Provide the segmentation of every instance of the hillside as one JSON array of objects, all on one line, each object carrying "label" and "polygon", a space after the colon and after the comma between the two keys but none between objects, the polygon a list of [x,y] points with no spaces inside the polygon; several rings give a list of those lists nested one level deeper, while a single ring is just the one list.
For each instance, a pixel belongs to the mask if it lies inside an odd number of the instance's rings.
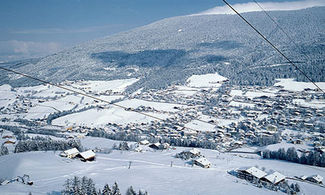
[{"label": "hillside", "polygon": [[[194,74],[202,74],[218,72],[223,76],[229,78],[232,84],[240,84],[273,85],[276,78],[296,78],[301,81],[305,81],[304,77],[297,72],[276,53],[246,24],[237,15],[192,15],[165,19],[136,29],[82,44],[69,49],[43,58],[20,62],[14,62],[1,65],[54,82],[61,82],[65,80],[78,80],[82,79],[95,80],[104,80],[134,78],[141,78],[138,82],[129,87],[130,92],[140,88],[160,88],[172,83],[184,83],[188,77]],[[269,19],[263,12],[253,12],[242,14],[295,62],[311,77],[316,81],[324,81],[325,68],[323,65],[325,53],[325,7],[318,7],[295,11],[274,11],[270,13],[277,20],[280,25],[288,31],[293,39],[299,44],[301,48],[296,48]],[[0,84],[8,83],[14,86],[37,84],[33,81],[0,72]],[[302,52],[308,55],[310,59],[304,59]]]}]

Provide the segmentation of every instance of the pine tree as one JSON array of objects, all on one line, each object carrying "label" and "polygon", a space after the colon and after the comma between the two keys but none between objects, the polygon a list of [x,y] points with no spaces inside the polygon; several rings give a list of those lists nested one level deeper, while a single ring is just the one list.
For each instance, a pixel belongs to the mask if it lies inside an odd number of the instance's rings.
[{"label": "pine tree", "polygon": [[112,187],[112,195],[121,195],[117,182],[116,184],[116,181]]},{"label": "pine tree", "polygon": [[106,184],[103,189],[102,194],[103,195],[111,195],[112,194],[112,190],[110,188],[108,184]]},{"label": "pine tree", "polygon": [[0,156],[4,155],[8,155],[9,153],[9,151],[7,147],[5,146],[1,146],[0,152]]},{"label": "pine tree", "polygon": [[130,186],[127,190],[126,195],[137,195],[137,194],[134,190],[132,186]]}]

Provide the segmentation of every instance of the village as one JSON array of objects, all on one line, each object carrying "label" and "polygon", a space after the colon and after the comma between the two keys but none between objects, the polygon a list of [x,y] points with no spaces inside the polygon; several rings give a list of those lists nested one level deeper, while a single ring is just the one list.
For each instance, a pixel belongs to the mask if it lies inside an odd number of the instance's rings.
[{"label": "village", "polygon": [[[71,81],[60,84],[85,93],[106,101],[103,102],[45,85],[16,89],[9,86],[1,86],[2,90],[7,90],[9,94],[0,101],[1,123],[0,121],[1,151],[2,155],[28,150],[21,147],[17,150],[18,143],[25,140],[31,140],[44,142],[48,139],[53,140],[82,140],[90,137],[120,141],[127,141],[108,148],[91,147],[81,150],[69,146],[59,154],[60,158],[78,159],[82,162],[97,161],[97,154],[109,154],[111,150],[130,151],[138,153],[160,151],[172,151],[179,147],[191,148],[173,154],[174,158],[181,159],[187,166],[201,167],[205,169],[215,169],[211,159],[201,154],[199,148],[207,149],[233,156],[238,156],[242,158],[272,158],[264,152],[271,153],[283,149],[293,148],[299,156],[317,153],[321,159],[325,158],[325,147],[324,124],[325,104],[323,94],[306,84],[298,90],[292,90],[282,83],[288,82],[299,83],[292,80],[280,80],[278,84],[269,87],[239,86],[231,86],[225,78],[218,79],[203,86],[197,86],[189,81],[185,86],[173,85],[166,89],[154,90],[142,90],[131,93],[126,93],[125,88],[137,80],[119,80],[108,83],[103,82]],[[274,171],[264,171],[257,168],[240,166],[228,171],[229,175],[246,181],[259,188],[263,187],[272,191],[279,190],[286,193],[299,193],[300,187],[286,183],[287,180],[313,183],[323,188],[322,182],[323,178],[316,172],[309,175],[287,175]],[[321,161],[314,166],[324,166]],[[128,166],[132,169],[131,159]],[[173,166],[172,159],[169,166]],[[300,164],[300,159],[295,161]],[[105,102],[109,100],[112,104]],[[4,184],[9,181],[5,179]]]}]

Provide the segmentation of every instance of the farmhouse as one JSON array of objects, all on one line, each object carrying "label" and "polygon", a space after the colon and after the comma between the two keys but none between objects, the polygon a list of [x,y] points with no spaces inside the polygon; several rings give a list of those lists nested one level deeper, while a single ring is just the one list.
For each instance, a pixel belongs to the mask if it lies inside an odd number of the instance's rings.
[{"label": "farmhouse", "polygon": [[17,142],[14,140],[7,140],[3,143],[6,144],[15,144]]},{"label": "farmhouse", "polygon": [[261,180],[271,183],[275,185],[280,183],[281,182],[285,181],[285,179],[286,177],[280,173],[278,172],[273,172],[273,173],[266,176],[261,179]]},{"label": "farmhouse", "polygon": [[199,155],[201,155],[199,150],[195,148],[191,149],[189,149],[181,152],[177,154],[176,155],[177,158],[180,158],[186,160],[192,158],[196,158],[201,156]]},{"label": "farmhouse", "polygon": [[139,144],[144,145],[148,145],[149,143],[149,141],[147,140],[143,140],[139,142]]},{"label": "farmhouse", "polygon": [[322,184],[323,177],[319,175],[313,175],[306,178],[306,180],[307,180],[314,183],[321,184]]},{"label": "farmhouse", "polygon": [[238,177],[244,179],[251,181],[252,180],[259,180],[268,174],[263,171],[255,167],[251,167],[249,168],[240,169],[236,172],[238,173]]},{"label": "farmhouse", "polygon": [[160,149],[161,145],[158,141],[157,143],[150,144],[149,147],[153,149],[157,149],[156,150]]},{"label": "farmhouse", "polygon": [[202,157],[200,158],[196,159],[193,161],[193,165],[194,164],[198,166],[200,166],[204,168],[210,168],[211,166],[210,160],[209,162],[206,158]]},{"label": "farmhouse", "polygon": [[70,158],[75,158],[79,153],[78,149],[74,148],[71,149],[70,149],[63,151],[60,155],[60,156]]},{"label": "farmhouse", "polygon": [[79,153],[78,155],[79,159],[80,157],[82,161],[91,161],[95,160],[95,153],[91,150],[87,150],[87,151]]}]

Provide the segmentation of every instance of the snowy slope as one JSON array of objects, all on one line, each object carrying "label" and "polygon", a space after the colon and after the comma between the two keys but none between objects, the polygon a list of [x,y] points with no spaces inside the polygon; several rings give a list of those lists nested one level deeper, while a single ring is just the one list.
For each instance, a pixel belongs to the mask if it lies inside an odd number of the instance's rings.
[{"label": "snowy slope", "polygon": [[[159,195],[162,194],[180,195],[191,194],[236,194],[240,191],[241,194],[276,194],[280,193],[256,187],[242,180],[236,178],[228,174],[227,171],[245,166],[253,166],[258,165],[260,168],[265,167],[267,171],[275,170],[287,176],[318,174],[324,177],[324,168],[317,168],[283,161],[269,160],[261,160],[254,158],[247,158],[229,154],[220,154],[216,151],[200,150],[203,154],[212,164],[211,169],[206,169],[196,166],[192,167],[188,165],[184,161],[173,157],[177,152],[184,150],[184,148],[178,148],[175,150],[171,150],[160,152],[153,152],[147,151],[142,153],[114,151],[112,154],[97,154],[96,162],[89,162],[85,163],[78,160],[70,160],[60,157],[52,152],[35,152],[12,154],[0,157],[0,168],[1,176],[8,178],[14,177],[18,175],[29,174],[34,182],[34,186],[29,186],[15,183],[0,187],[0,194],[24,194],[31,192],[34,194],[46,194],[47,192],[60,191],[65,180],[74,176],[84,176],[91,177],[100,188],[106,183],[111,185],[117,180],[123,194],[130,184],[137,189],[145,189],[151,194]],[[303,183],[299,183],[304,193],[317,195],[324,194],[325,189],[314,185]],[[97,143],[101,142],[106,143],[106,146],[111,146],[111,142],[102,142],[102,139],[98,139]],[[127,169],[130,161],[132,161],[131,169]],[[169,166],[173,160],[173,167]],[[92,142],[96,140],[88,140]],[[101,144],[104,148],[105,144]]]},{"label": "snowy slope", "polygon": [[[134,91],[140,88],[160,88],[172,83],[180,82],[185,83],[190,76],[217,72],[224,77],[228,78],[231,82],[239,84],[248,84],[273,85],[276,78],[298,78],[298,80],[306,80],[303,76],[299,74],[265,43],[241,20],[235,15],[220,15],[194,15],[169,18],[126,32],[81,44],[65,51],[36,60],[8,63],[2,65],[24,72],[29,73],[35,76],[55,82],[83,79],[90,80],[107,80],[125,78],[141,78],[128,89]],[[324,16],[325,7],[317,7],[308,9],[289,11],[275,11],[270,13],[282,27],[286,29],[299,46],[298,48],[267,18],[263,12],[255,12],[245,13],[244,16],[292,59],[311,77],[316,81],[324,81],[324,67],[322,61],[325,55],[323,46],[325,29]],[[0,83],[8,83],[19,85],[35,84],[36,83],[25,78],[9,77],[6,73],[1,72]],[[304,59],[302,51],[311,59]],[[285,64],[282,66],[268,66],[274,64]],[[315,59],[312,66],[310,60]]]}]

